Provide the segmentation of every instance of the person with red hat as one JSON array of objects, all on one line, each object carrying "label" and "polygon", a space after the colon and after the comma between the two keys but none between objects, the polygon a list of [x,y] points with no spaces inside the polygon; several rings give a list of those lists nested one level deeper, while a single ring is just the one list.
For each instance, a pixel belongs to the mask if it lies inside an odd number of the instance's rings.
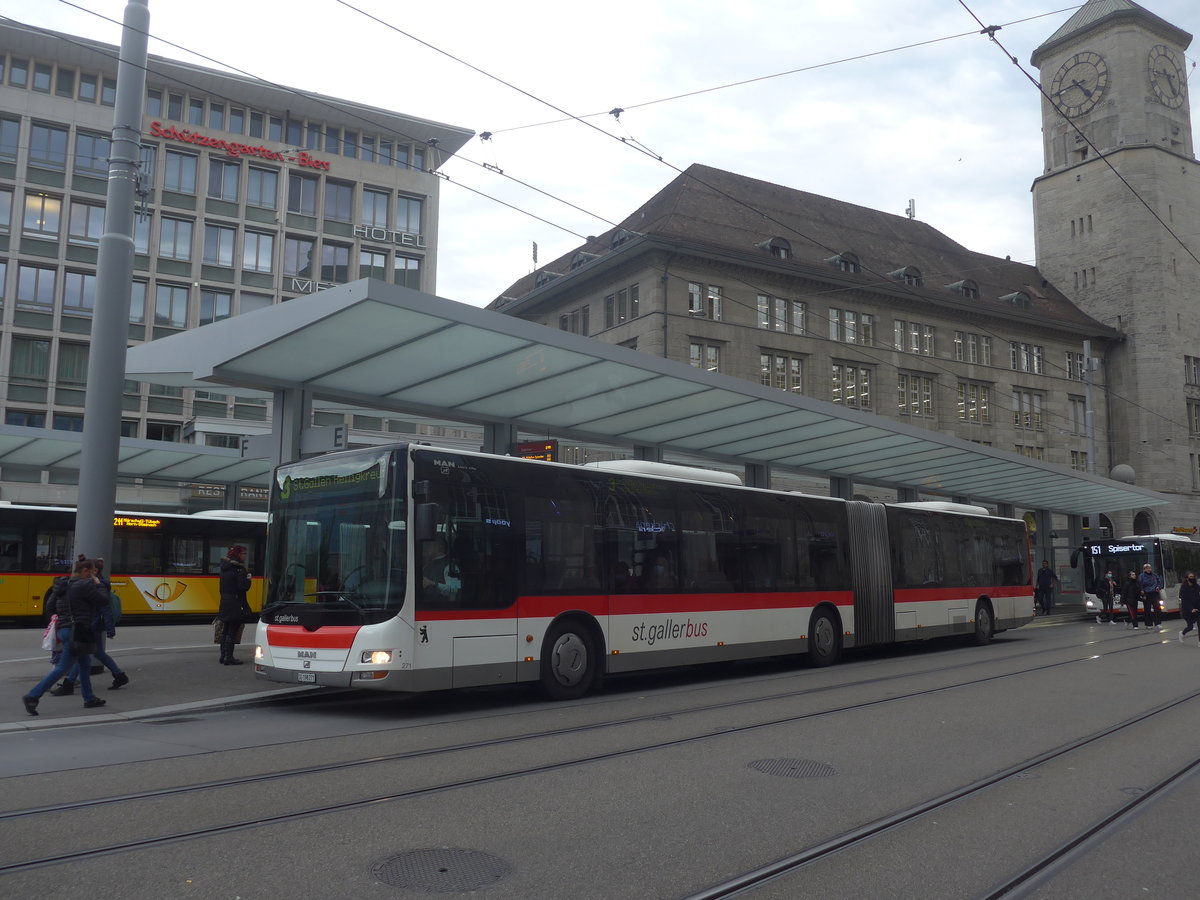
[{"label": "person with red hat", "polygon": [[240,544],[230,547],[220,562],[219,577],[220,603],[217,618],[221,629],[220,644],[221,650],[220,661],[221,665],[239,665],[243,663],[234,657],[234,649],[240,639],[245,623],[254,617],[247,600],[247,592],[251,584],[251,578],[246,563],[246,548]]}]

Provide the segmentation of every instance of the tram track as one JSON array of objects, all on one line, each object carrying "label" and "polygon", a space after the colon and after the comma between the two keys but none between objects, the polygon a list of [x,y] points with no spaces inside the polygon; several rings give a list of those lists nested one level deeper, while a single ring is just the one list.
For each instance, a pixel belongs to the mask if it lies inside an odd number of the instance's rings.
[{"label": "tram track", "polygon": [[[98,857],[173,844],[357,809],[368,805],[413,799],[606,762],[617,759],[730,737],[736,735],[918,698],[1092,660],[1094,653],[977,678],[967,679],[843,705],[721,728],[661,741],[643,742],[637,745],[461,779],[449,780],[401,791],[393,791],[177,831],[0,864],[0,874],[71,863]],[[626,718],[370,757],[365,759],[298,767],[285,771],[264,773],[10,811],[0,814],[2,820],[34,822],[40,817],[112,806],[129,802],[176,797],[290,778],[316,777],[336,771],[524,743],[732,708],[896,680],[894,675],[694,706]],[[946,804],[1069,751],[1067,747],[996,774],[932,802]],[[906,679],[947,672],[947,667],[904,673]],[[1081,739],[1074,746],[1083,746],[1132,723]],[[1150,646],[1141,644],[1112,651],[1121,654]],[[986,661],[973,660],[953,668],[973,667]],[[918,809],[890,827],[923,813]]]},{"label": "tram track", "polygon": [[[721,900],[742,896],[752,896],[756,889],[798,873],[803,868],[820,862],[851,848],[857,848],[931,814],[940,811],[1002,783],[1130,729],[1199,698],[1198,690],[1115,725],[1078,739],[931,799],[896,812],[702,890],[684,896],[679,900]],[[1144,792],[1123,803],[1038,858],[1022,867],[981,896],[980,900],[1002,900],[1023,896],[1051,878],[1056,872],[1157,800],[1170,788],[1200,772],[1200,758],[1177,768]]]}]

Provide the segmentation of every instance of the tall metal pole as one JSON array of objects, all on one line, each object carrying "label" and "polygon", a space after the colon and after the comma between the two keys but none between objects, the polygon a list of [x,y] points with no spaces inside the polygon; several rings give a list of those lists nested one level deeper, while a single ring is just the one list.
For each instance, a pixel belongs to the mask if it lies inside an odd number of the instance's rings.
[{"label": "tall metal pole", "polygon": [[[1090,340],[1084,340],[1083,345],[1083,373],[1085,392],[1085,430],[1087,441],[1087,456],[1086,471],[1093,476],[1096,472],[1096,450],[1093,396],[1093,363]],[[1089,539],[1097,540],[1101,538],[1100,527],[1100,511],[1093,511],[1089,516]]]},{"label": "tall metal pole", "polygon": [[75,536],[75,551],[90,557],[111,555],[120,437],[121,410],[134,256],[134,218],[144,97],[149,23],[148,0],[127,0],[118,68],[104,228],[99,244],[96,301],[92,325]]}]

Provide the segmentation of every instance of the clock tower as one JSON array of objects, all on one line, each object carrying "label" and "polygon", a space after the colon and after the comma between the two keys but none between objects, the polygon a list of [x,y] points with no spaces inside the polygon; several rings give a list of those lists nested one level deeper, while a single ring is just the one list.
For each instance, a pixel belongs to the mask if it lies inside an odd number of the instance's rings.
[{"label": "clock tower", "polygon": [[1200,169],[1194,155],[1185,55],[1193,36],[1129,0],[1089,0],[1033,54],[1031,62],[1041,71],[1044,171],[1033,183],[1037,264],[1042,273],[1082,309],[1124,336],[1104,357],[1106,395],[1095,400],[1107,404],[1110,434],[1097,436],[1096,472],[1103,475],[1120,463],[1133,467],[1138,485],[1176,496],[1175,505],[1108,514],[1120,534],[1168,531],[1176,525],[1200,525],[1200,260]]}]

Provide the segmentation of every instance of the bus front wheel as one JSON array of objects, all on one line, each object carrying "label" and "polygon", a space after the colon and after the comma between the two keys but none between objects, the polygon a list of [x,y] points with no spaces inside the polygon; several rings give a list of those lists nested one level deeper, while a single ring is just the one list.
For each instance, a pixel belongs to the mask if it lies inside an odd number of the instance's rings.
[{"label": "bus front wheel", "polygon": [[808,663],[814,667],[823,667],[832,665],[837,661],[840,653],[840,635],[834,616],[827,610],[818,610],[814,614],[810,623],[808,642]]},{"label": "bus front wheel", "polygon": [[551,700],[575,699],[586,694],[595,681],[597,669],[597,655],[592,638],[582,624],[576,621],[568,621],[555,624],[547,635],[541,662],[541,685],[544,692]]},{"label": "bus front wheel", "polygon": [[995,625],[991,606],[984,600],[978,600],[975,612],[974,643],[982,647],[990,643],[995,633]]}]

